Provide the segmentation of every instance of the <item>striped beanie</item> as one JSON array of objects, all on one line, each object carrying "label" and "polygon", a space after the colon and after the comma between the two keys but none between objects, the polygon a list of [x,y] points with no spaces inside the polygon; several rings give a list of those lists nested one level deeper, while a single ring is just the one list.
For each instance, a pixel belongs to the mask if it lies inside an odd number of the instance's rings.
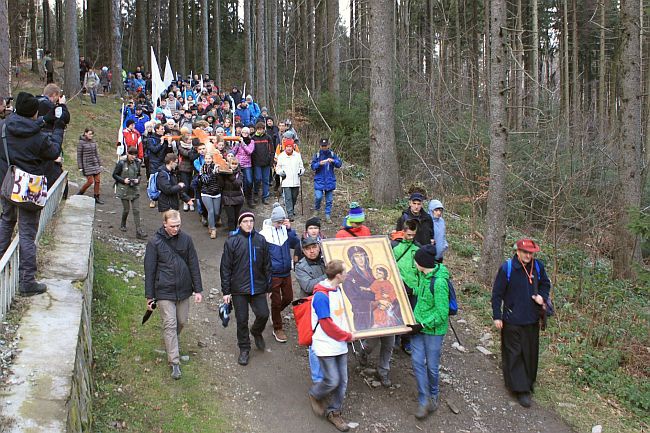
[{"label": "striped beanie", "polygon": [[243,219],[249,217],[253,218],[254,221],[255,219],[255,215],[251,212],[242,212],[239,216],[237,221],[238,225],[240,224]]},{"label": "striped beanie", "polygon": [[365,214],[363,208],[356,202],[351,202],[349,206],[349,213],[347,217],[347,223],[361,223],[365,221]]}]

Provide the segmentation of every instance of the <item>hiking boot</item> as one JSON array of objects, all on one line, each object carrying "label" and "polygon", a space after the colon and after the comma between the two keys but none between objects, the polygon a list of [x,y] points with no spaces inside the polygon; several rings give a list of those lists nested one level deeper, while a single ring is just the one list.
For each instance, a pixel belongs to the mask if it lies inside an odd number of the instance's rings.
[{"label": "hiking boot", "polygon": [[23,297],[29,297],[40,294],[44,293],[48,290],[46,284],[42,283],[35,282],[35,283],[27,287],[19,289],[19,295]]},{"label": "hiking boot", "polygon": [[406,354],[410,356],[412,353],[412,347],[410,342],[407,342],[402,345],[402,349]]},{"label": "hiking boot", "polygon": [[320,213],[320,210],[314,210],[313,215],[312,213],[312,218],[316,218],[319,217]]},{"label": "hiking boot", "polygon": [[532,402],[529,392],[521,392],[519,393],[518,394],[517,399],[519,403],[522,407],[528,408],[531,406]]},{"label": "hiking boot", "polygon": [[127,229],[126,225],[121,225],[119,229],[121,230],[119,231],[126,232],[127,230]]},{"label": "hiking boot", "polygon": [[268,205],[270,202],[268,196],[266,199],[265,197],[262,201],[262,202],[264,205]]},{"label": "hiking boot", "polygon": [[326,223],[330,224],[332,223],[332,219],[331,219],[330,215],[326,215],[325,219]]},{"label": "hiking boot", "polygon": [[147,234],[139,230],[137,231],[136,232],[136,238],[142,240],[148,239],[147,238]]},{"label": "hiking boot", "polygon": [[378,374],[382,386],[386,388],[388,388],[392,386],[392,382],[386,373],[386,375]]},{"label": "hiking boot", "polygon": [[171,377],[176,380],[180,379],[181,377],[181,372],[180,365],[178,364],[172,364],[171,367],[172,368]]},{"label": "hiking boot", "polygon": [[438,408],[439,406],[438,402],[438,398],[437,396],[435,397],[431,397],[430,402],[430,410],[431,412],[435,412]]},{"label": "hiking boot", "polygon": [[248,364],[249,360],[249,351],[247,350],[242,350],[240,353],[240,354],[237,361],[239,365],[245,366]]},{"label": "hiking boot", "polygon": [[427,417],[432,411],[431,403],[429,402],[423,406],[421,403],[415,413],[415,417],[419,420],[421,420]]},{"label": "hiking boot", "polygon": [[208,225],[208,221],[206,217],[202,215],[201,216],[201,224],[205,227],[209,226]]},{"label": "hiking boot", "polygon": [[350,428],[347,423],[342,417],[340,413],[341,412],[330,412],[327,416],[327,420],[331,423],[340,431],[344,432],[349,431]]},{"label": "hiking boot", "polygon": [[366,351],[362,349],[357,352],[357,358],[359,365],[363,367],[367,367],[369,363],[368,359],[368,355]]},{"label": "hiking boot", "polygon": [[217,230],[215,229],[210,229],[210,238],[212,239],[216,239],[217,237]]},{"label": "hiking boot", "polygon": [[259,200],[260,201],[258,196],[256,193],[253,198],[253,202],[256,204],[259,204]]},{"label": "hiking boot", "polygon": [[264,338],[263,338],[262,334],[253,334],[255,345],[259,351],[264,351],[266,347]]},{"label": "hiking boot", "polygon": [[105,204],[105,202],[101,200],[100,196],[99,195],[95,195],[94,197],[95,199],[95,203],[99,205],[101,205]]},{"label": "hiking boot", "polygon": [[152,200],[151,202],[150,200],[149,207],[150,208],[155,208],[157,204],[157,202]]},{"label": "hiking boot", "polygon": [[216,227],[222,227],[223,223],[222,224],[221,218],[217,218],[217,220],[215,222]]},{"label": "hiking boot", "polygon": [[324,400],[319,400],[310,394],[308,394],[309,399],[313,412],[318,416],[324,416],[326,408],[326,405]]},{"label": "hiking boot", "polygon": [[250,209],[251,209],[255,208],[255,204],[253,200],[249,198],[247,201],[247,204]]},{"label": "hiking boot", "polygon": [[287,336],[283,329],[273,330],[273,336],[275,337],[276,341],[282,343],[286,343],[287,341]]}]

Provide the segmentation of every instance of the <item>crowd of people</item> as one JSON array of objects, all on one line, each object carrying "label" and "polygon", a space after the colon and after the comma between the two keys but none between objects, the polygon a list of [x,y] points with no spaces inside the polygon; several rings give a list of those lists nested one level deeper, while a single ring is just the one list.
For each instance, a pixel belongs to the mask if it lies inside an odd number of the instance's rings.
[{"label": "crowd of people", "polygon": [[[314,412],[330,421],[340,432],[350,429],[341,414],[347,387],[348,345],[354,338],[341,314],[344,296],[341,289],[348,272],[356,272],[371,285],[386,279],[387,270],[347,269],[344,260],[324,261],[320,242],[328,236],[351,239],[372,236],[363,207],[358,202],[349,203],[347,215],[336,232],[326,233],[320,211],[324,197],[324,221],[331,223],[337,169],[342,166],[342,159],[332,151],[327,137],[319,140],[319,149],[306,165],[301,154],[299,137],[288,118],[277,125],[266,107],[259,107],[250,94],[244,96],[236,86],[226,95],[208,76],[175,81],[160,98],[152,101],[147,93],[150,84],[136,81],[148,75],[139,70],[132,74],[135,85],[123,111],[122,138],[117,147],[118,160],[112,172],[116,194],[123,206],[120,230],[127,231],[128,214],[132,215],[137,239],[149,238],[141,224],[139,196],[146,189],[150,208],[157,208],[163,217],[162,227],[150,236],[145,252],[145,293],[147,310],[159,307],[171,376],[180,380],[179,336],[188,319],[189,297],[201,303],[203,290],[198,257],[191,235],[181,230],[181,210],[198,214],[210,238],[216,239],[218,226],[228,231],[220,261],[220,279],[224,305],[234,310],[240,366],[248,366],[251,356],[251,334],[255,347],[262,352],[266,346],[263,334],[270,317],[275,341],[285,343],[289,340],[281,315],[299,292],[301,296],[312,296],[311,323],[315,333],[308,351],[312,385],[307,394]],[[447,245],[443,203],[416,188],[390,234],[392,251],[416,320],[408,335],[361,339],[356,360],[365,366],[379,345],[377,376],[383,386],[391,387],[390,367],[395,345],[411,356],[419,403],[414,416],[423,420],[439,406],[438,372],[443,340],[448,328],[449,271],[443,263]],[[533,258],[540,246],[527,238],[517,242],[515,255],[498,270],[492,297],[494,325],[501,332],[504,380],[522,406],[529,407],[537,369],[540,307],[548,303],[550,283],[542,264]],[[70,119],[60,88],[49,83],[40,98],[20,92],[11,115],[3,110],[2,135],[9,154],[0,159],[0,175],[5,176],[9,163],[56,180],[60,163],[63,131]],[[36,268],[34,238],[38,224],[38,212],[18,208],[3,196],[0,226],[0,253],[6,250],[17,220],[20,239],[20,292],[27,296],[45,292],[46,286],[35,281]],[[92,185],[96,205],[104,204],[100,194],[102,164],[91,126],[80,136],[76,161],[86,180],[77,193],[84,194]],[[295,226],[296,206],[306,169],[313,171],[313,213],[299,233]],[[381,322],[383,315],[379,310],[354,321]],[[259,231],[255,229],[256,209],[269,212]],[[380,305],[373,294],[368,294],[368,302]],[[249,305],[255,318],[249,327]],[[272,188],[276,193],[274,205],[270,206]],[[299,285],[294,292],[292,276]]]}]

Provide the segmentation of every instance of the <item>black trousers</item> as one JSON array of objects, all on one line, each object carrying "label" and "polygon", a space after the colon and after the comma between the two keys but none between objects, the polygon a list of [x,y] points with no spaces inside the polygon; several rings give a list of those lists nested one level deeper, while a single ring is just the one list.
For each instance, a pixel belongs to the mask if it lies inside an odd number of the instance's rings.
[{"label": "black trousers", "polygon": [[536,380],[538,365],[539,343],[539,324],[534,324],[521,326],[504,323],[501,333],[501,342],[502,368],[506,387],[513,392],[532,392]]},{"label": "black trousers", "polygon": [[253,324],[250,328],[250,333],[254,335],[261,335],[264,330],[269,317],[269,310],[266,293],[256,295],[233,295],[232,299],[237,325],[237,333],[238,347],[242,350],[250,350],[251,346],[249,331],[249,304],[255,316]]},{"label": "black trousers", "polygon": [[225,206],[225,205],[220,207],[225,211],[227,219],[227,227],[229,231],[236,230],[237,226],[237,220],[240,214],[243,205],[229,206],[231,205]]}]

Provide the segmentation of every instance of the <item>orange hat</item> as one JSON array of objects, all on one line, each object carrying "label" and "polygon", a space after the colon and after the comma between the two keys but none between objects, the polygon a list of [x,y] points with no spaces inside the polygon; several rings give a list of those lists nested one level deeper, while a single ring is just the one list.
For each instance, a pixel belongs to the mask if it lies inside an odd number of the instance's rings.
[{"label": "orange hat", "polygon": [[294,140],[290,138],[284,138],[283,140],[283,144],[286,148],[286,146],[290,146],[294,147],[295,145]]},{"label": "orange hat", "polygon": [[516,242],[516,249],[532,253],[539,252],[540,248],[538,244],[536,244],[533,240],[527,238],[521,239]]}]

